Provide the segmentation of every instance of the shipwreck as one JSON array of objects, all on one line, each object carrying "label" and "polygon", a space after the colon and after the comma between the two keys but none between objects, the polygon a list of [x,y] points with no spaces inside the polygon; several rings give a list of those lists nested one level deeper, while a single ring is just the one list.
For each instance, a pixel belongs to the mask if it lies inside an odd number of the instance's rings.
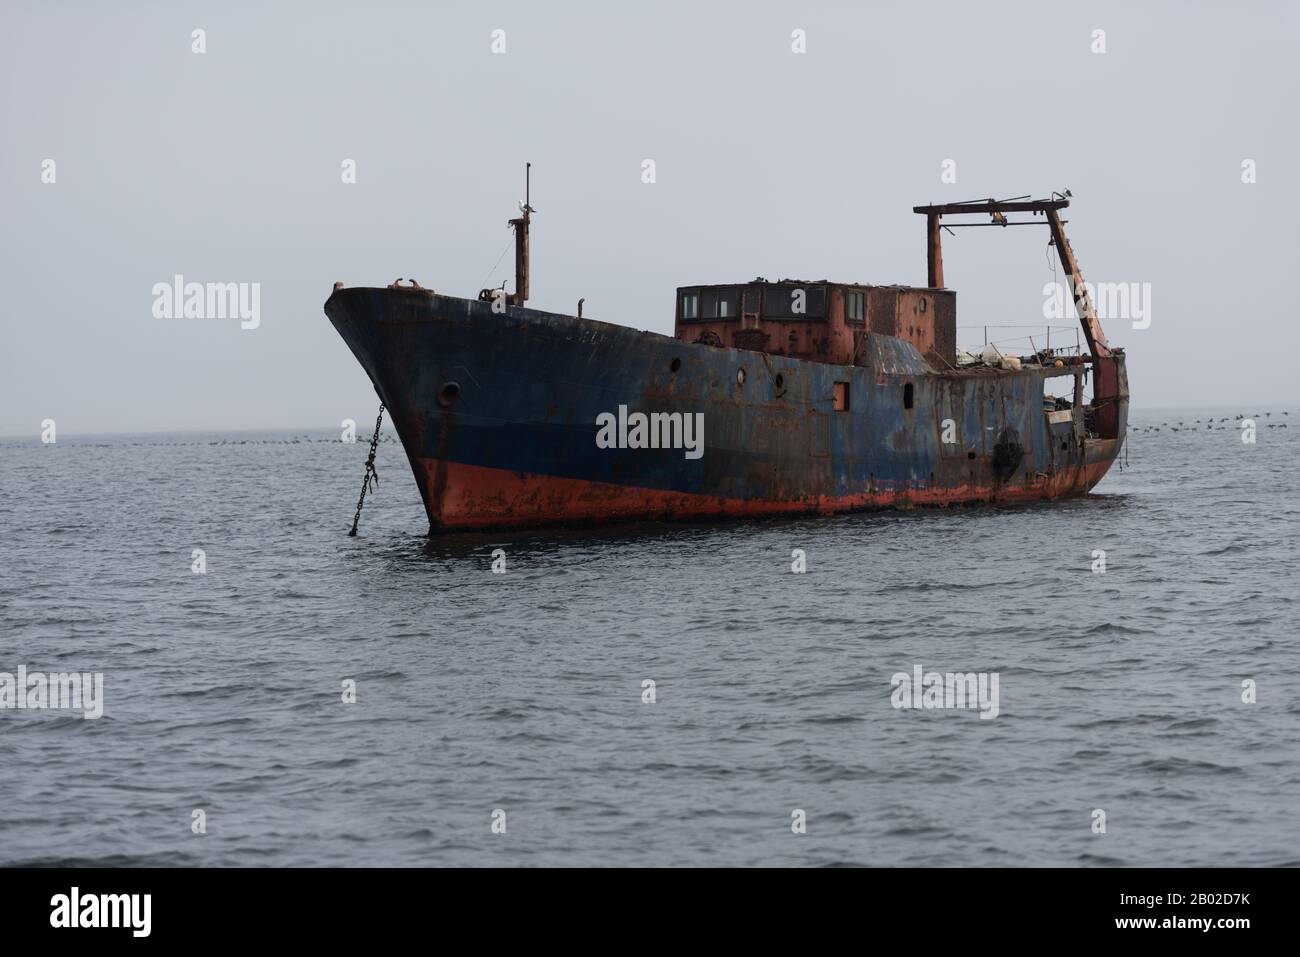
[{"label": "shipwreck", "polygon": [[[1082,495],[1097,485],[1120,453],[1125,437],[1129,393],[1123,350],[1108,344],[1060,219],[1069,194],[1045,199],[985,200],[914,207],[926,221],[927,279],[925,286],[793,280],[700,284],[677,288],[672,337],[581,317],[529,308],[529,233],[533,210],[527,198],[510,224],[515,234],[515,289],[488,289],[465,299],[399,281],[382,289],[336,285],[324,311],[368,375],[401,440],[433,532],[640,520],[694,520],[896,507],[1013,503]],[[944,287],[941,231],[949,225],[1044,225],[1073,295],[1082,335],[1077,346],[1016,354],[986,350],[978,359],[958,352],[955,292]]]}]

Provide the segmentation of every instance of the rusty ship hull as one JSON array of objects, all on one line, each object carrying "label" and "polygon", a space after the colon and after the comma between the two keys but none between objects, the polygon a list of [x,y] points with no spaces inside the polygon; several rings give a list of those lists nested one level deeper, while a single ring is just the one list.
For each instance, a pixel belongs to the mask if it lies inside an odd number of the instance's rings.
[{"label": "rusty ship hull", "polygon": [[[1086,357],[1105,401],[1050,411],[1044,408],[1044,378],[1084,371],[1055,365],[967,370],[946,367],[906,338],[879,332],[874,320],[853,331],[847,364],[729,347],[693,330],[675,337],[515,305],[495,310],[491,301],[447,297],[419,287],[337,288],[324,306],[328,317],[369,376],[401,439],[434,532],[644,520],[677,520],[846,511],[869,508],[1024,502],[1084,494],[1099,482],[1121,451],[1126,426],[1128,389],[1123,353]],[[601,448],[597,442],[600,417],[624,407],[637,413],[703,414],[702,455],[689,459],[680,448]]]}]

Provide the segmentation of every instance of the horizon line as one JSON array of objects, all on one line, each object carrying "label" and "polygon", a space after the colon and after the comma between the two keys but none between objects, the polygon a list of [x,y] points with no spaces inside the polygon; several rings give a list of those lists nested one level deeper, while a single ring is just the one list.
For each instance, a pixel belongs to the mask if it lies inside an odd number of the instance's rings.
[{"label": "horizon line", "polygon": [[[63,433],[70,438],[88,438],[126,436],[181,434],[232,434],[304,432],[332,432],[338,430],[339,426],[314,426],[293,425],[295,426],[255,427],[232,426],[204,427],[183,426],[179,427],[152,427],[129,429],[81,431]],[[1180,410],[1185,411],[1210,410],[1224,411],[1224,405],[1146,405],[1135,407],[1130,405],[1130,419],[1135,412]],[[0,441],[34,438],[39,439],[41,431],[39,424],[29,432],[0,432]],[[1283,403],[1256,403],[1261,406],[1294,406],[1300,414],[1300,401],[1294,401]],[[381,431],[396,432],[389,419]],[[1281,411],[1276,408],[1265,408],[1266,412]]]}]

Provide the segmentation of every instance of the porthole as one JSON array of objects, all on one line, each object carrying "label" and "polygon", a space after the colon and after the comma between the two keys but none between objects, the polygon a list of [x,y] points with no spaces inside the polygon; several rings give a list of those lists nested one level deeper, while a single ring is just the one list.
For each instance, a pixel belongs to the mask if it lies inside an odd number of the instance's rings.
[{"label": "porthole", "polygon": [[783,375],[778,373],[775,378],[774,382],[775,386],[778,390],[784,388],[784,382]]},{"label": "porthole", "polygon": [[440,406],[444,408],[449,408],[456,402],[459,397],[462,389],[456,381],[447,381],[440,389],[438,393],[437,400]]},{"label": "porthole", "polygon": [[738,386],[743,386],[746,379],[746,370],[742,367],[738,369],[736,376],[736,381]]},{"label": "porthole", "polygon": [[675,373],[679,371],[681,367],[681,362],[680,358],[673,358],[670,364],[670,368],[673,373]]}]

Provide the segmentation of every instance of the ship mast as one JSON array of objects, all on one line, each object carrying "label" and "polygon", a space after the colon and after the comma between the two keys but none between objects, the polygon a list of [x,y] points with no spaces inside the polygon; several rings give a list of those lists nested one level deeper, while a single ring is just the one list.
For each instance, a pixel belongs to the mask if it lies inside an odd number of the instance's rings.
[{"label": "ship mast", "polygon": [[532,208],[530,204],[530,176],[531,162],[526,164],[526,184],[525,201],[521,208],[522,216],[510,220],[509,224],[515,231],[515,293],[508,297],[508,305],[522,306],[529,297],[529,231]]}]

